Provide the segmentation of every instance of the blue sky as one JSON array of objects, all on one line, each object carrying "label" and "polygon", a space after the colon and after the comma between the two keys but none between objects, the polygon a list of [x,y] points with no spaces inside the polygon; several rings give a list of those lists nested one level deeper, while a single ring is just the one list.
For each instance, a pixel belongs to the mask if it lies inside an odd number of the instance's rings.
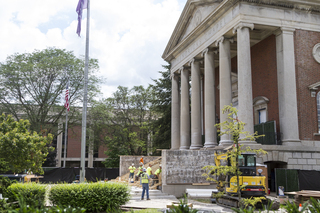
[{"label": "blue sky", "polygon": [[[91,0],[90,37],[90,57],[99,59],[100,75],[106,78],[106,83],[101,87],[104,97],[109,97],[119,85],[129,87],[140,85],[146,86],[160,76],[158,72],[166,63],[161,56],[177,22],[187,0]],[[74,52],[76,56],[84,55],[85,49],[86,9],[83,14],[81,38],[76,35],[77,17],[75,10],[78,0],[12,0],[8,1],[2,1],[0,9],[0,24],[1,28],[0,35],[0,62],[4,62],[8,56],[17,53],[32,52],[36,49],[40,50],[49,47],[63,48]]]}]

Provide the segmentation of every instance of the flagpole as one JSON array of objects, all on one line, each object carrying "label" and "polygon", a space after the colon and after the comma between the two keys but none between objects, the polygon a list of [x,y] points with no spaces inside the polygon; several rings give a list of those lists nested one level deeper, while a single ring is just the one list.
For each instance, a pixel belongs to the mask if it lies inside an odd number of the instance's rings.
[{"label": "flagpole", "polygon": [[80,173],[80,183],[84,182],[85,178],[85,163],[86,143],[86,125],[87,105],[87,93],[88,77],[88,73],[89,53],[89,36],[90,16],[90,0],[87,0],[87,21],[86,36],[86,40],[85,59],[85,64],[84,83],[84,98],[83,102],[82,121],[82,127],[81,146],[81,154]]},{"label": "flagpole", "polygon": [[66,109],[66,120],[65,129],[65,133],[64,148],[64,153],[63,168],[67,167],[66,166],[66,161],[67,145],[67,139],[68,131],[67,133],[68,127],[67,128],[68,124],[68,109]]}]

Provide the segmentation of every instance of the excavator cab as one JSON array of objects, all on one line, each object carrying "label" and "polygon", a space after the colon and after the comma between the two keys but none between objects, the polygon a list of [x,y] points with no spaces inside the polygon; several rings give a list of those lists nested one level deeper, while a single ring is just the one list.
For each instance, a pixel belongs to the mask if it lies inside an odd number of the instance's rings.
[{"label": "excavator cab", "polygon": [[240,170],[242,174],[242,176],[256,176],[256,155],[254,154],[243,154],[238,157],[239,167]]}]

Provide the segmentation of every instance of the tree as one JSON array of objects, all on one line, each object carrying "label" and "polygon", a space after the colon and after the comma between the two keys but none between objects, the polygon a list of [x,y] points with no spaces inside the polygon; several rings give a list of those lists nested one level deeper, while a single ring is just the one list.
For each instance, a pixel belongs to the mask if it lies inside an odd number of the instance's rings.
[{"label": "tree", "polygon": [[161,73],[162,77],[158,79],[153,80],[155,84],[150,86],[153,89],[155,98],[152,101],[152,110],[160,116],[153,121],[153,129],[157,131],[157,137],[155,137],[153,142],[155,147],[161,149],[169,149],[171,146],[171,90],[170,65],[162,65],[167,70],[158,72]]},{"label": "tree", "polygon": [[231,165],[214,165],[216,166],[208,165],[203,168],[206,172],[202,175],[208,178],[207,180],[216,182],[218,185],[220,180],[216,178],[222,175],[227,176],[225,175],[231,174],[237,177],[237,190],[238,198],[241,199],[241,190],[240,192],[241,187],[239,183],[239,177],[241,173],[239,169],[239,156],[243,153],[247,153],[266,154],[267,152],[262,149],[254,150],[249,147],[239,146],[239,140],[248,141],[254,141],[256,138],[264,136],[262,135],[257,135],[257,133],[251,134],[244,130],[245,123],[238,119],[237,113],[237,109],[231,105],[227,105],[222,109],[223,113],[228,113],[228,119],[220,124],[216,124],[220,136],[225,135],[223,134],[231,135],[233,139],[233,145],[231,149],[227,151],[226,155],[228,160],[231,162],[234,161]]},{"label": "tree", "polygon": [[29,169],[35,173],[43,174],[42,165],[49,151],[52,151],[52,148],[48,148],[48,144],[50,144],[52,140],[52,135],[48,133],[48,136],[42,136],[34,132],[29,132],[30,124],[28,120],[22,120],[17,121],[10,115],[6,116],[4,113],[0,117],[0,171],[3,172],[10,171],[18,173],[24,171],[25,169]]},{"label": "tree", "polygon": [[[8,57],[4,63],[0,63],[0,111],[10,114],[17,120],[24,118],[29,120],[31,130],[39,132],[41,131],[56,132],[57,123],[60,118],[64,119],[65,115],[64,101],[67,82],[69,77],[69,101],[71,106],[69,114],[69,124],[77,122],[80,117],[79,112],[75,107],[80,106],[83,101],[84,70],[85,64],[84,59],[75,57],[73,53],[64,49],[50,48],[42,50],[36,50],[32,53],[14,54]],[[97,59],[90,59],[89,63],[88,98],[89,103],[99,94],[98,85],[101,81],[95,74],[99,67]]]},{"label": "tree", "polygon": [[131,90],[126,87],[119,86],[117,91],[109,98],[95,103],[92,107],[89,114],[90,125],[90,129],[94,130],[93,143],[95,147],[102,145],[101,140],[105,144],[108,150],[105,152],[108,157],[105,162],[105,165],[109,167],[119,167],[119,155],[145,155],[148,153],[153,151],[148,147],[148,143],[153,132],[151,124],[156,116],[150,108],[151,104],[150,100],[154,97],[150,87],[146,89],[141,86],[134,86]]}]

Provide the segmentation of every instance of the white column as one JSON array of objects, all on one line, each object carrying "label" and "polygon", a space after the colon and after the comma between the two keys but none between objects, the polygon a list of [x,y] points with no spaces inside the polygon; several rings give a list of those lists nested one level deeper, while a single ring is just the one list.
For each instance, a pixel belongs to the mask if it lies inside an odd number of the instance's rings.
[{"label": "white column", "polygon": [[[254,124],[253,113],[252,82],[251,65],[250,42],[250,34],[249,29],[253,29],[255,25],[248,23],[239,23],[234,29],[234,33],[237,32],[237,48],[238,70],[238,95],[239,107],[238,116],[241,121],[245,123],[244,130],[250,134],[254,134]],[[256,144],[255,141],[244,140],[239,142],[242,144]],[[244,139],[244,135],[240,135],[240,139]]]},{"label": "white column", "polygon": [[181,110],[180,114],[181,112],[180,120],[181,118],[180,126],[181,130],[180,131],[180,149],[189,149],[190,145],[190,114],[189,87],[189,71],[186,69],[182,68],[181,71]]},{"label": "white column", "polygon": [[207,49],[203,51],[202,55],[204,56],[204,102],[205,130],[205,142],[204,147],[207,148],[212,148],[216,146],[217,146],[217,134],[215,124],[215,118],[216,120],[215,111],[215,75],[214,56],[214,52],[208,50],[208,47]]},{"label": "white column", "polygon": [[171,76],[172,82],[172,92],[171,111],[171,150],[174,150],[179,149],[180,145],[180,112],[179,83],[179,77],[173,73]]},{"label": "white column", "polygon": [[283,145],[293,145],[292,142],[300,142],[299,136],[298,119],[297,109],[296,80],[295,64],[294,45],[294,29],[286,28],[281,28],[276,34],[277,67],[278,92],[279,110],[279,118],[280,130],[282,134],[282,139]]},{"label": "white column", "polygon": [[61,133],[57,136],[57,140],[56,155],[56,167],[61,167],[61,161],[62,151],[62,147],[63,131],[63,124],[64,123],[60,122],[58,124],[58,131]]},{"label": "white column", "polygon": [[190,149],[198,149],[202,148],[202,142],[201,137],[202,139],[201,130],[201,100],[200,95],[201,97],[200,70],[200,62],[194,59],[190,61],[191,69],[191,144]]},{"label": "white column", "polygon": [[[219,78],[220,76],[219,83],[220,105],[220,123],[222,123],[228,120],[228,114],[226,113],[222,113],[222,108],[223,110],[224,106],[229,105],[232,103],[232,92],[231,71],[231,65],[230,44],[230,40],[223,37],[221,37],[216,43],[216,45],[219,45]],[[233,144],[233,141],[230,134],[225,134],[220,137],[220,141],[219,146],[228,146]]]}]

